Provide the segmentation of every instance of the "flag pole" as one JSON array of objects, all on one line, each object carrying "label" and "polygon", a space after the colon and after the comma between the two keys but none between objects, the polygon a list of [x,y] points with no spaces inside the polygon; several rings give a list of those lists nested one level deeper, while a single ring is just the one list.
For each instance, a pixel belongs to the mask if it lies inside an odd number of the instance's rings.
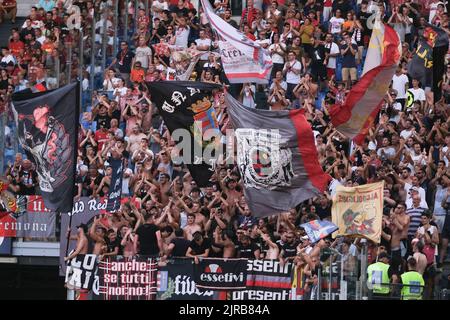
[{"label": "flag pole", "polygon": [[[69,246],[70,242],[71,231],[72,223],[72,216],[74,215],[70,214],[69,223],[69,229],[67,233],[67,240],[66,244],[65,257],[69,256],[68,255]],[[62,213],[59,214],[62,215]]]},{"label": "flag pole", "polygon": [[[80,97],[80,93],[81,89],[80,80],[77,81],[76,90],[76,100],[75,115],[75,119],[79,119],[80,109],[80,104],[81,100]],[[69,223],[69,231],[67,235],[66,253],[65,256],[68,254],[70,237],[72,224],[72,216],[73,216],[72,212],[70,212]],[[76,169],[77,155],[78,145],[79,144],[75,143],[76,149],[75,147],[74,157],[73,162],[74,160],[74,166],[73,173],[74,179],[75,181],[76,173]],[[76,189],[74,184],[72,188],[72,209],[73,207],[73,200],[75,196]],[[75,129],[75,137],[79,136],[78,135],[78,127],[76,124]],[[61,216],[64,213],[60,213]]]}]

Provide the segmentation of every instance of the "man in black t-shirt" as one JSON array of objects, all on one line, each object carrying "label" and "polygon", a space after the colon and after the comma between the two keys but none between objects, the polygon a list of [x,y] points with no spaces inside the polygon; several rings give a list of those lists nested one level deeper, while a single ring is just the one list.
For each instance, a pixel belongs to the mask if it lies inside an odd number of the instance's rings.
[{"label": "man in black t-shirt", "polygon": [[145,224],[140,226],[136,231],[136,240],[139,244],[139,249],[136,251],[141,255],[153,255],[151,256],[159,255],[162,250],[162,240],[160,231],[154,223],[153,215],[147,214],[145,217]]},{"label": "man in black t-shirt", "polygon": [[327,198],[326,196],[321,196],[319,199],[318,204],[315,205],[316,209],[316,212],[320,219],[322,220],[326,218],[330,218],[331,216],[331,203]]},{"label": "man in black t-shirt", "polygon": [[204,238],[202,233],[203,232],[197,231],[193,233],[193,240],[192,240],[186,253],[187,258],[188,257],[192,257],[195,259],[195,263],[198,263],[198,257],[208,257],[211,246],[211,242],[209,238]]},{"label": "man in black t-shirt", "polygon": [[176,238],[172,239],[168,247],[168,256],[175,257],[182,257],[186,256],[186,253],[191,243],[190,241],[184,238],[184,233],[183,229],[177,229],[176,231],[175,229],[175,234]]},{"label": "man in black t-shirt", "polygon": [[363,0],[361,3],[361,8],[359,14],[358,12],[357,18],[360,22],[363,28],[362,33],[365,45],[368,45],[372,32],[373,29],[369,26],[369,24],[373,24],[374,20],[369,20],[373,13],[368,11],[368,2],[367,0]]},{"label": "man in black t-shirt", "polygon": [[252,242],[249,236],[245,235],[243,235],[239,243],[236,247],[237,257],[240,258],[255,259],[259,259],[260,255],[260,249],[256,244]]},{"label": "man in black t-shirt", "polygon": [[128,44],[126,41],[122,41],[121,44],[121,50],[119,50],[115,58],[109,67],[110,68],[117,66],[117,68],[119,71],[126,84],[129,84],[130,75],[131,71],[132,61],[135,55],[130,49],[129,50]]},{"label": "man in black t-shirt", "polygon": [[286,240],[281,247],[280,258],[280,260],[286,261],[287,260],[293,260],[297,253],[297,249],[298,243],[296,240],[295,232],[291,231],[287,231],[285,236],[285,240]]}]

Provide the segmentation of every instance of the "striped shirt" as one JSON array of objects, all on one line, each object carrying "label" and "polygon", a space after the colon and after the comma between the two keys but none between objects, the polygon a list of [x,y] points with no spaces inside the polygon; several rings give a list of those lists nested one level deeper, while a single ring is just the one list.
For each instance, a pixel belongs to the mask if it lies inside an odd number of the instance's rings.
[{"label": "striped shirt", "polygon": [[419,227],[421,223],[421,215],[426,209],[419,206],[418,208],[411,207],[406,210],[406,213],[409,215],[410,219],[410,223],[408,231],[408,236],[415,236],[416,232]]}]

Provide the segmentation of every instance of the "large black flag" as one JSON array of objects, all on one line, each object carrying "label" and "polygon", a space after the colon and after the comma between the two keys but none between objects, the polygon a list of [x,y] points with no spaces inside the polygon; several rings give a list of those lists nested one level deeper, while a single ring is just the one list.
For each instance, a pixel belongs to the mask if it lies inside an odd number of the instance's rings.
[{"label": "large black flag", "polygon": [[14,115],[18,130],[18,138],[29,159],[34,162],[39,179],[39,186],[46,207],[52,211],[61,212],[68,212],[72,211],[75,186],[75,168],[77,152],[77,138],[79,107],[78,83],[74,83],[55,90],[38,93],[20,92],[13,94],[12,98]]},{"label": "large black flag", "polygon": [[187,166],[193,178],[197,183],[199,187],[205,186],[208,182],[214,170],[214,159],[211,157],[205,157],[205,148],[211,149],[212,144],[220,143],[220,141],[208,138],[204,139],[204,135],[210,128],[209,133],[216,131],[218,137],[220,133],[214,109],[212,104],[213,96],[212,90],[221,88],[221,86],[215,84],[184,81],[162,81],[160,82],[151,82],[146,83],[151,95],[151,99],[157,107],[167,127],[171,133],[174,140],[177,144],[177,149],[182,151],[182,157],[183,161]]},{"label": "large black flag", "polygon": [[408,72],[413,79],[418,79],[424,88],[427,87],[431,88],[434,93],[434,100],[437,101],[440,99],[441,95],[440,83],[444,73],[444,64],[445,56],[447,52],[449,44],[449,38],[446,32],[442,29],[427,23],[418,42],[418,46],[408,67]]}]

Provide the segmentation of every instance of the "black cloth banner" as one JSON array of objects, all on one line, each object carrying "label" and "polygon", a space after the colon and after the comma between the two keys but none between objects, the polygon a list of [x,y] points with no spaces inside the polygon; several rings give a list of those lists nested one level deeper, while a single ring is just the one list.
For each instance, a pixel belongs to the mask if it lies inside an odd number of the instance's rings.
[{"label": "black cloth banner", "polygon": [[222,259],[207,258],[199,260],[199,264],[194,264],[194,280],[197,285],[197,287],[202,288],[220,290],[231,290],[246,289],[247,270],[247,259]]},{"label": "black cloth banner", "polygon": [[97,266],[97,255],[91,254],[84,255],[80,254],[74,258],[70,260],[66,269],[65,284],[68,289],[83,290],[90,291],[92,288],[94,283]]},{"label": "black cloth banner", "polygon": [[46,208],[56,212],[67,212],[72,210],[75,187],[75,182],[77,147],[77,137],[79,114],[78,83],[74,83],[55,90],[36,93],[18,92],[12,95],[13,110],[17,126],[19,142],[24,149],[29,159],[35,164],[39,179],[39,186]]},{"label": "black cloth banner", "polygon": [[123,167],[123,163],[122,159],[116,159],[112,158],[108,161],[112,169],[112,174],[110,186],[108,195],[107,210],[109,212],[115,212],[120,209],[121,201],[122,187]]},{"label": "black cloth banner", "polygon": [[248,260],[247,265],[246,289],[231,292],[230,297],[231,300],[290,300],[290,295],[292,283],[291,277],[292,269],[292,263],[288,262],[283,265],[282,266],[278,260]]},{"label": "black cloth banner", "polygon": [[[157,107],[167,127],[171,133],[174,140],[179,146],[183,146],[183,154],[181,155],[193,178],[199,187],[206,186],[214,170],[214,159],[205,159],[204,154],[205,148],[212,143],[210,139],[203,140],[203,134],[209,129],[216,130],[218,136],[220,132],[214,109],[212,103],[213,95],[212,90],[221,88],[221,86],[214,84],[197,82],[181,81],[163,81],[159,82],[148,82],[147,86],[151,95],[151,99]],[[175,133],[176,129],[184,129],[190,138],[190,141],[185,141]],[[213,143],[220,143],[220,139],[217,140]]]},{"label": "black cloth banner", "polygon": [[117,256],[100,261],[98,268],[98,288],[93,291],[94,295],[94,299],[101,300],[156,300],[156,286],[157,264],[154,258],[142,256],[130,258]]},{"label": "black cloth banner", "polygon": [[425,22],[425,27],[422,35],[419,40],[417,49],[413,56],[408,68],[409,75],[414,79],[418,79],[421,83],[423,88],[428,87],[433,89],[435,102],[439,100],[441,96],[440,81],[441,83],[444,72],[444,63],[445,57],[449,44],[448,36],[444,30]]},{"label": "black cloth banner", "polygon": [[194,278],[194,268],[192,259],[178,259],[174,260],[169,260],[167,265],[158,267],[157,281],[158,295],[158,300],[218,300],[218,291],[208,290],[197,287]]}]

